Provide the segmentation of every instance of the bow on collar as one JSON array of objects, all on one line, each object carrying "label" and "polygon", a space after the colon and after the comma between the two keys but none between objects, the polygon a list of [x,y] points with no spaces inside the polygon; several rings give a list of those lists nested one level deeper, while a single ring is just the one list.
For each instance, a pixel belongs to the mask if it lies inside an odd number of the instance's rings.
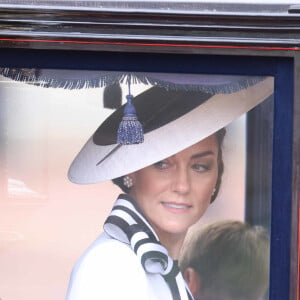
[{"label": "bow on collar", "polygon": [[130,245],[132,249],[139,259],[144,269],[147,273],[160,274],[168,284],[172,294],[173,300],[193,300],[193,297],[187,287],[178,267],[177,262],[170,257],[166,248],[161,244],[157,235],[133,201],[128,195],[124,194],[117,199],[111,212],[104,225],[105,232],[113,238]]}]

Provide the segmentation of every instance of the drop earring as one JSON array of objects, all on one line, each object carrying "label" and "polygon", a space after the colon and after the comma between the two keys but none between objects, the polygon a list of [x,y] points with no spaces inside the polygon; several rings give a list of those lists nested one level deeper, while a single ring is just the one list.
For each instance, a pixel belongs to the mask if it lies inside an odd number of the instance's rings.
[{"label": "drop earring", "polygon": [[212,192],[211,197],[213,197],[216,191],[216,187],[215,186]]},{"label": "drop earring", "polygon": [[124,186],[128,188],[128,189],[132,187],[133,185],[133,181],[131,177],[127,175],[123,177],[123,182]]},{"label": "drop earring", "polygon": [[216,188],[215,186],[211,194],[210,204],[211,203],[215,200],[215,198]]}]

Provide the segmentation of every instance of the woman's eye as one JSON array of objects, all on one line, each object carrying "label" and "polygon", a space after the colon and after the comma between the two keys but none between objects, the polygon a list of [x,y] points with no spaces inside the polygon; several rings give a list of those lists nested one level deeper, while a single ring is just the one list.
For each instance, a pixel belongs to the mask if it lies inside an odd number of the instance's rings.
[{"label": "woman's eye", "polygon": [[194,164],[192,167],[195,171],[199,172],[203,172],[208,170],[210,169],[209,165],[203,164]]},{"label": "woman's eye", "polygon": [[168,167],[168,163],[165,161],[160,161],[156,163],[155,162],[154,166],[159,169],[164,169]]}]

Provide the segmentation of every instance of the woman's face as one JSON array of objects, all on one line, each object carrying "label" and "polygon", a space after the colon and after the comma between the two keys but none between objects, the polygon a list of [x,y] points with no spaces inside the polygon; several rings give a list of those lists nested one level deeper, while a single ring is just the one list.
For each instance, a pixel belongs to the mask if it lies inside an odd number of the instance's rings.
[{"label": "woman's face", "polygon": [[210,200],[217,180],[218,172],[218,148],[215,135],[213,135],[170,157],[129,175],[133,180],[133,186],[130,191],[130,195],[134,198],[136,202],[160,238],[164,234],[185,234],[188,228],[193,224],[199,220],[209,206]]}]

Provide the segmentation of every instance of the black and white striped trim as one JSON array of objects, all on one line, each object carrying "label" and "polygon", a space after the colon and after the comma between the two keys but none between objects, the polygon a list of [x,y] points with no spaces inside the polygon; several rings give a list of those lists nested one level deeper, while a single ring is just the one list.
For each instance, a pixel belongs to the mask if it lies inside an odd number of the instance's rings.
[{"label": "black and white striped trim", "polygon": [[105,232],[113,238],[125,243],[129,244],[141,262],[144,269],[147,273],[158,274],[162,276],[169,286],[172,294],[173,300],[194,300],[179,270],[177,263],[169,256],[166,248],[161,244],[157,235],[139,209],[128,195],[122,193],[116,201],[112,210],[104,225]]}]

